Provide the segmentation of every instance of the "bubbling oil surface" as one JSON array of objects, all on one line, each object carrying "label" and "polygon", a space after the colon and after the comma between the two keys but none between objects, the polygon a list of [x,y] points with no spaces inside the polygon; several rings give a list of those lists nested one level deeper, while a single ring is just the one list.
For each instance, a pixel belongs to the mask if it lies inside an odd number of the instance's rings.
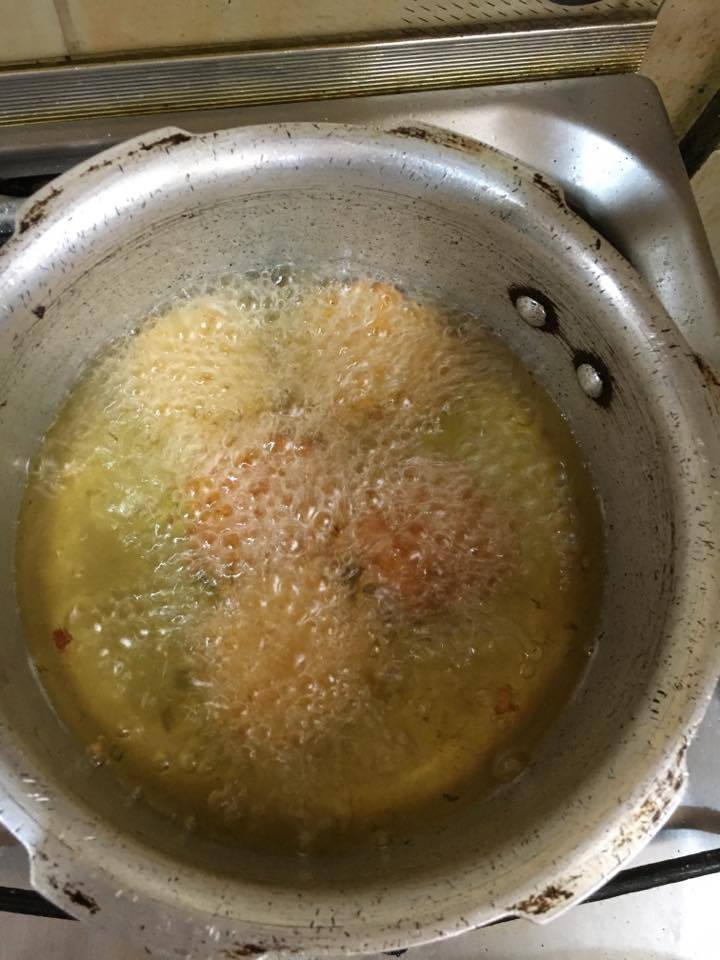
[{"label": "bubbling oil surface", "polygon": [[453,317],[374,280],[336,281],[276,269],[198,289],[155,315],[101,356],[72,391],[32,465],[19,528],[17,559],[18,592],[30,650],[57,712],[86,741],[89,761],[113,766],[118,778],[187,828],[285,850],[320,851],[379,837],[386,844],[398,825],[440,817],[450,804],[474,801],[520,773],[539,737],[569,697],[591,643],[602,578],[602,529],[590,479],[567,427],[548,397],[502,343],[471,318]]}]

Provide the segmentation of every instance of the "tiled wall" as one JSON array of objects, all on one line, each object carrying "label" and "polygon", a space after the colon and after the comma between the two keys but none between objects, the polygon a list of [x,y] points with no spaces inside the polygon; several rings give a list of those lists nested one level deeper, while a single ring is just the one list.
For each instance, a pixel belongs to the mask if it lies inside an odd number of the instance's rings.
[{"label": "tiled wall", "polygon": [[693,179],[693,186],[696,198],[714,255],[716,263],[720,270],[720,150],[713,153]]},{"label": "tiled wall", "polygon": [[641,71],[652,79],[659,88],[671,118],[676,134],[680,137],[686,132],[720,85],[720,0],[666,0]]},{"label": "tiled wall", "polygon": [[58,58],[66,54],[66,45],[58,16],[53,0],[0,0],[0,62],[26,61]]},{"label": "tiled wall", "polygon": [[55,0],[70,55],[106,54],[113,51],[132,51],[153,48],[192,47],[262,43],[312,35],[323,36],[401,28],[408,0],[366,0],[362,3],[333,0],[183,0]]},{"label": "tiled wall", "polygon": [[[643,66],[643,72],[653,80],[659,88],[678,138],[684,135],[720,86],[720,0],[666,0],[659,22]],[[720,152],[716,152],[692,179],[696,198],[715,256],[716,262],[720,267]]]},{"label": "tiled wall", "polygon": [[401,29],[411,16],[412,0],[366,0],[362,3],[333,0],[0,0],[0,63],[41,60],[68,56],[72,58],[142,50],[215,46],[249,45],[311,35],[320,37],[342,34]]}]

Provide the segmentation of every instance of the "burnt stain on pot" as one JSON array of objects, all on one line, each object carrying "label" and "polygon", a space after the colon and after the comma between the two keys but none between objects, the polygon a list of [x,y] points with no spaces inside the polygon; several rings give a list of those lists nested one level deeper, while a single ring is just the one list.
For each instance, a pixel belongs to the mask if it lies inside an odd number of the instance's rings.
[{"label": "burnt stain on pot", "polygon": [[541,915],[549,911],[573,897],[575,893],[555,884],[550,884],[540,893],[534,894],[519,902],[511,908],[512,912],[517,913],[536,915]]},{"label": "burnt stain on pot", "polygon": [[507,159],[507,155],[493,146],[470,139],[451,131],[428,126],[414,125],[401,125],[388,131],[388,133],[430,143],[469,154],[487,155],[488,152],[502,156]]},{"label": "burnt stain on pot", "polygon": [[[159,149],[164,149],[166,153],[172,148],[180,145],[192,139],[192,135],[178,130],[176,133],[170,134],[156,140],[145,143],[140,143],[137,148],[129,151],[126,155],[127,158]],[[113,163],[117,161],[115,157],[108,162]]]},{"label": "burnt stain on pot", "polygon": [[562,210],[566,210],[567,208],[563,195],[559,187],[548,181],[538,172],[533,175],[533,183],[542,191]]},{"label": "burnt stain on pot", "polygon": [[623,858],[642,840],[647,838],[649,825],[655,831],[674,809],[678,798],[685,785],[687,774],[687,769],[685,760],[690,741],[684,736],[669,768],[657,777],[647,797],[635,811],[628,825],[622,828],[614,842],[612,849],[615,854]]},{"label": "burnt stain on pot", "polygon": [[681,770],[671,769],[665,775],[664,783],[658,785],[657,793],[650,796],[643,803],[635,816],[638,826],[642,829],[648,822],[654,826],[658,826],[661,821],[666,818],[670,810],[670,804],[674,796],[682,790],[685,782],[685,775]]},{"label": "burnt stain on pot", "polygon": [[109,166],[113,164],[114,160],[109,158],[105,159],[105,160],[93,163],[84,170],[81,175],[86,175],[92,173]]},{"label": "burnt stain on pot", "polygon": [[648,822],[656,826],[663,816],[665,809],[663,805],[659,803],[653,798],[648,798],[642,805],[637,815],[638,820],[644,822]]},{"label": "burnt stain on pot", "polygon": [[73,887],[70,883],[66,883],[63,887],[63,893],[73,904],[88,910],[91,915],[98,913],[100,908],[96,901],[91,897],[75,887]]},{"label": "burnt stain on pot", "polygon": [[[423,126],[403,125],[390,130],[389,133],[400,136],[412,138],[467,153],[485,155],[490,152],[503,156],[507,156],[491,145],[467,138],[450,131]],[[533,175],[532,183],[547,195],[562,211],[567,212],[568,208],[563,195],[559,187],[545,179],[541,173],[537,172]]]},{"label": "burnt stain on pot", "polygon": [[37,200],[33,204],[21,220],[18,227],[18,234],[21,235],[26,232],[29,228],[39,223],[45,215],[47,206],[57,197],[61,195],[62,189],[54,186],[46,195]]},{"label": "burnt stain on pot", "polygon": [[221,956],[228,958],[255,957],[267,953],[269,949],[259,944],[250,942],[252,943],[237,944],[230,948],[222,951]]},{"label": "burnt stain on pot", "polygon": [[692,353],[691,358],[704,380],[707,386],[715,388],[720,387],[720,378],[716,374],[700,355],[696,353]]},{"label": "burnt stain on pot", "polygon": [[191,140],[192,136],[179,130],[178,132],[166,136],[158,140],[146,144],[144,143],[140,145],[139,150],[145,152],[164,147],[165,148],[173,147]]},{"label": "burnt stain on pot", "polygon": [[46,312],[46,307],[43,305],[38,305],[33,308],[31,312],[39,319],[43,319]]},{"label": "burnt stain on pot", "polygon": [[179,131],[175,133],[167,135],[159,139],[145,143],[140,143],[137,148],[128,152],[127,155],[129,157],[159,149],[163,149],[167,152],[171,148],[179,145],[192,139],[192,135]]}]

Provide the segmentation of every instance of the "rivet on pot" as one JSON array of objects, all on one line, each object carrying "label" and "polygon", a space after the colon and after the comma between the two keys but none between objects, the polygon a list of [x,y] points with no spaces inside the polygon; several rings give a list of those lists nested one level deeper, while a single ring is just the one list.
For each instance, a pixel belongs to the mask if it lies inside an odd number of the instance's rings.
[{"label": "rivet on pot", "polygon": [[545,325],[547,318],[547,312],[545,307],[542,303],[531,296],[526,294],[521,294],[514,302],[515,307],[518,314],[521,318],[531,326],[539,328]]},{"label": "rivet on pot", "polygon": [[585,362],[578,365],[576,369],[576,373],[579,385],[585,394],[591,398],[597,400],[602,396],[604,388],[604,382],[602,376],[592,364]]}]

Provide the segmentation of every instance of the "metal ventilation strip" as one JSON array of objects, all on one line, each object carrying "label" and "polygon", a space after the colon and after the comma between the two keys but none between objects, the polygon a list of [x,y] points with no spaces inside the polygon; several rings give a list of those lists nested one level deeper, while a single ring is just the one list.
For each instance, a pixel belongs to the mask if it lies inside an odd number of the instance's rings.
[{"label": "metal ventilation strip", "polygon": [[518,81],[634,71],[638,68],[656,22],[651,18],[620,22],[578,23],[507,30],[493,29],[456,35],[342,43],[271,50],[204,54],[13,70],[0,73],[0,126],[106,116],[145,115],[179,110],[210,109],[435,89]]}]

